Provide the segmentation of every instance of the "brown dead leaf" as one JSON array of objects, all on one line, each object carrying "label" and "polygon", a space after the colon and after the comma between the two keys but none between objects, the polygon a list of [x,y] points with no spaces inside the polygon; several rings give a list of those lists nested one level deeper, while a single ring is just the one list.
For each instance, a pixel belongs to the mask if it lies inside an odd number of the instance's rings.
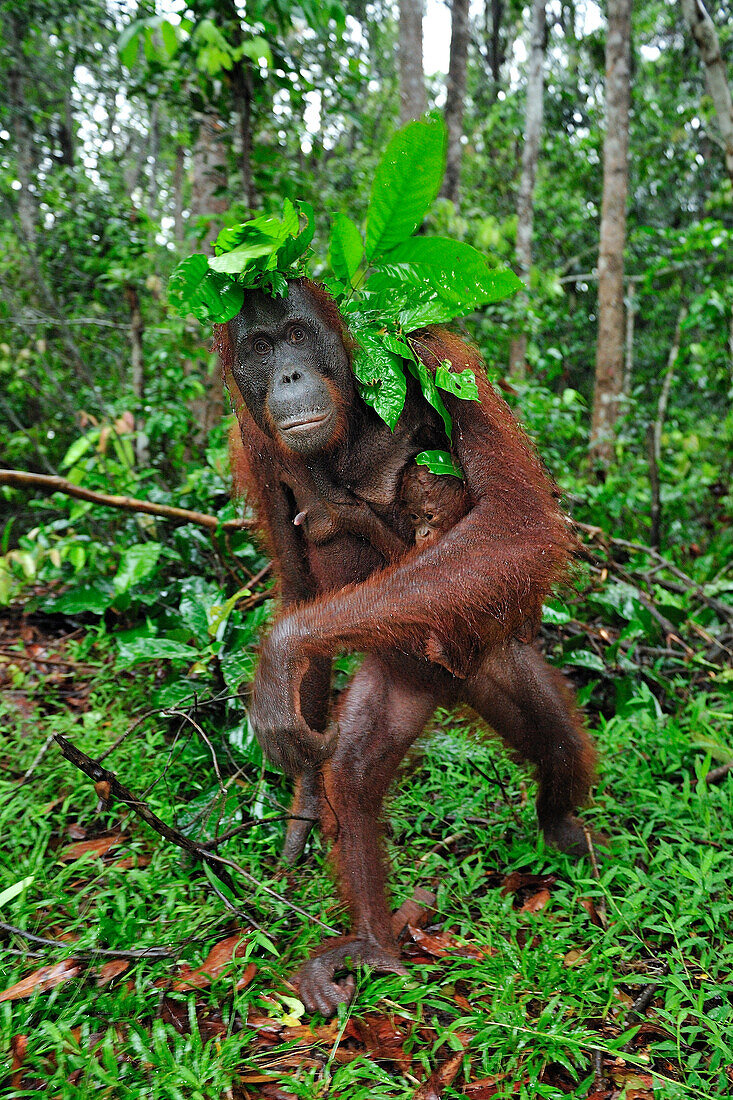
[{"label": "brown dead leaf", "polygon": [[135,423],[134,414],[128,410],[121,414],[114,422],[115,431],[119,434],[125,434],[134,431]]},{"label": "brown dead leaf", "polygon": [[539,891],[528,898],[520,907],[520,912],[536,913],[544,909],[550,900],[550,893],[548,889],[544,888]]},{"label": "brown dead leaf", "polygon": [[499,1090],[504,1088],[505,1075],[501,1074],[493,1076],[478,1079],[468,1084],[463,1086],[462,1090],[469,1100],[493,1100]]},{"label": "brown dead leaf", "polygon": [[459,1072],[464,1059],[465,1051],[460,1051],[453,1054],[431,1074],[430,1078],[422,1084],[414,1094],[414,1100],[440,1100],[445,1089],[452,1084]]},{"label": "brown dead leaf", "polygon": [[500,891],[502,896],[507,896],[524,890],[535,892],[541,888],[548,888],[556,882],[556,875],[537,875],[515,871],[505,877]]},{"label": "brown dead leaf", "polygon": [[408,929],[411,939],[427,954],[435,958],[440,958],[450,955],[457,955],[467,958],[484,958],[493,953],[493,949],[461,943],[447,931],[430,934],[412,925],[408,925]]},{"label": "brown dead leaf", "polygon": [[409,1034],[409,1028],[393,1019],[374,1013],[366,1013],[363,1017],[350,1019],[344,1032],[345,1037],[357,1039],[373,1055],[375,1060],[391,1061],[399,1065],[403,1072],[408,1072],[413,1058],[405,1051],[404,1046]]},{"label": "brown dead leaf", "polygon": [[13,1088],[21,1088],[23,1073],[23,1064],[25,1060],[27,1049],[28,1036],[24,1034],[16,1034],[11,1037],[10,1046],[12,1056],[11,1075],[12,1073],[11,1084]]},{"label": "brown dead leaf", "polygon": [[586,964],[589,960],[590,956],[588,952],[577,949],[572,949],[563,957],[563,966],[567,968],[578,967]]},{"label": "brown dead leaf", "polygon": [[59,963],[39,968],[0,994],[0,1002],[18,1000],[30,996],[36,992],[46,992],[65,982],[77,977],[82,971],[81,961],[72,957]]},{"label": "brown dead leaf", "polygon": [[600,928],[604,928],[604,924],[602,919],[597,911],[593,900],[589,898],[580,898],[580,904],[586,911],[590,919],[592,924]]},{"label": "brown dead leaf", "polygon": [[59,855],[59,859],[64,862],[73,862],[88,853],[100,857],[104,855],[112,848],[121,844],[125,839],[122,834],[116,833],[111,835],[90,840],[83,840],[67,846]]},{"label": "brown dead leaf", "polygon": [[130,964],[128,960],[120,959],[111,959],[100,967],[97,972],[96,985],[103,986],[127,970]]},{"label": "brown dead leaf", "polygon": [[151,861],[150,857],[137,854],[114,862],[112,866],[117,869],[122,870],[126,870],[143,868],[149,865]]},{"label": "brown dead leaf", "polygon": [[[206,987],[230,965],[233,959],[242,956],[245,952],[248,938],[243,932],[238,932],[214,945],[203,964],[198,969],[192,969],[185,963],[181,965],[176,978],[172,980],[163,978],[156,981],[155,986],[169,988],[175,991],[183,991]],[[237,983],[236,990],[244,989],[252,980],[257,971],[255,963],[250,963]]]},{"label": "brown dead leaf", "polygon": [[406,899],[393,914],[391,920],[393,935],[398,939],[407,929],[408,925],[422,927],[434,912],[437,898],[435,894],[428,890],[421,887],[416,887],[411,898]]}]

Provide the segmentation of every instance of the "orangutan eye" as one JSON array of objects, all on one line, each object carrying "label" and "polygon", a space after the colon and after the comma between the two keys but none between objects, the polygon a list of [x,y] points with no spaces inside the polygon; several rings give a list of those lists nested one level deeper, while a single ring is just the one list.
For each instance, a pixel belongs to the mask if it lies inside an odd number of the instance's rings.
[{"label": "orangutan eye", "polygon": [[426,518],[427,523],[432,523],[434,519],[435,518],[433,513],[427,511],[425,519]]},{"label": "orangutan eye", "polygon": [[265,339],[260,337],[255,339],[253,342],[253,348],[256,354],[263,356],[269,353],[271,346],[269,342]]},{"label": "orangutan eye", "polygon": [[303,342],[306,337],[306,333],[303,327],[298,326],[294,326],[290,329],[289,336],[289,342],[292,344],[298,344]]}]

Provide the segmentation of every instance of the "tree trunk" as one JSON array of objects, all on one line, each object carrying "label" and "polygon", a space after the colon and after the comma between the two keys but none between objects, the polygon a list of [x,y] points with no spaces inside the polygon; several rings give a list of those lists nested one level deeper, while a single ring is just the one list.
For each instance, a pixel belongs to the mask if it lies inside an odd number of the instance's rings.
[{"label": "tree trunk", "polygon": [[17,215],[26,240],[32,247],[36,238],[37,212],[37,201],[31,189],[31,183],[35,176],[35,153],[29,115],[30,109],[25,97],[25,74],[27,70],[23,63],[23,46],[27,28],[17,16],[10,15],[9,21],[11,59],[7,72],[6,92],[15,144],[17,178],[20,186],[17,196]]},{"label": "tree trunk", "polygon": [[[193,153],[192,180],[192,217],[195,225],[206,224],[205,243],[213,242],[221,228],[221,217],[229,207],[228,174],[226,154],[228,145],[226,130],[215,111],[210,107],[200,118],[199,130]],[[206,392],[199,398],[195,399],[192,406],[203,435],[222,417],[225,408],[219,371],[216,369],[202,377]]]},{"label": "tree trunk", "polygon": [[192,175],[192,216],[195,221],[209,221],[207,240],[216,236],[221,228],[219,220],[229,206],[227,190],[228,174],[226,155],[227,146],[225,128],[216,112],[210,107],[200,118],[199,129],[193,152]]},{"label": "tree trunk", "polygon": [[136,436],[135,449],[138,466],[144,466],[148,460],[148,440],[144,430],[143,409],[145,394],[145,384],[143,346],[144,323],[137,288],[129,282],[125,287],[125,296],[130,312],[131,376],[132,387],[139,411],[136,420]]},{"label": "tree trunk", "polygon": [[[534,0],[532,9],[531,32],[522,169],[517,211],[518,217],[516,249],[517,274],[528,287],[531,273],[533,225],[533,201],[543,120],[544,61],[546,24],[545,0]],[[511,340],[509,374],[516,378],[525,378],[527,337],[524,331]],[[518,313],[524,314],[528,306],[528,296],[523,290],[517,299]]]},{"label": "tree trunk", "polygon": [[403,125],[413,119],[421,117],[427,111],[427,103],[423,67],[423,0],[400,0],[399,9],[399,31],[398,54],[400,93],[400,121]]},{"label": "tree trunk", "polygon": [[185,153],[183,145],[176,146],[175,164],[173,178],[174,235],[176,243],[182,244],[184,238],[183,215],[183,188],[185,172]]},{"label": "tree trunk", "polygon": [[624,339],[624,251],[626,235],[626,209],[628,178],[628,146],[630,75],[631,0],[609,0],[606,46],[606,128],[603,153],[603,191],[598,270],[598,330],[594,394],[589,455],[606,469],[612,463],[614,452],[614,435],[623,383]]},{"label": "tree trunk", "polygon": [[704,5],[702,0],[681,0],[682,9],[699,49],[705,68],[707,90],[714,104],[724,146],[725,166],[728,176],[733,182],[733,104],[725,67],[715,26]]},{"label": "tree trunk", "polygon": [[469,37],[469,0],[452,0],[452,24],[449,67],[445,116],[448,134],[446,171],[441,194],[455,204],[458,202],[462,148],[464,103],[466,86],[466,72]]}]

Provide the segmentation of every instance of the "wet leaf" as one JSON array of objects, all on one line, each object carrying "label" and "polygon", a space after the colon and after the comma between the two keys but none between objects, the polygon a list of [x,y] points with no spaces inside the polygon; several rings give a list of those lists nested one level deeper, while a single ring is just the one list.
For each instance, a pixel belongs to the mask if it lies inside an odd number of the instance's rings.
[{"label": "wet leaf", "polygon": [[13,1001],[26,998],[37,992],[47,992],[64,983],[79,976],[82,971],[81,961],[72,957],[59,963],[39,968],[0,994],[0,1001]]}]

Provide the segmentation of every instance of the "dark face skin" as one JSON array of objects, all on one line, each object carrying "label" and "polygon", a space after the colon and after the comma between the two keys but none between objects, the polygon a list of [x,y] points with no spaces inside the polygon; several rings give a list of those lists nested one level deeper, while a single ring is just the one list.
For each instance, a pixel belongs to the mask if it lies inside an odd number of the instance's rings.
[{"label": "dark face skin", "polygon": [[235,351],[233,373],[244,400],[257,425],[286,448],[306,458],[331,450],[343,430],[343,409],[350,407],[354,399],[354,383],[349,360],[340,335],[330,328],[319,311],[317,302],[307,288],[291,282],[287,298],[278,299],[256,292],[249,294],[240,313],[230,324]]}]

